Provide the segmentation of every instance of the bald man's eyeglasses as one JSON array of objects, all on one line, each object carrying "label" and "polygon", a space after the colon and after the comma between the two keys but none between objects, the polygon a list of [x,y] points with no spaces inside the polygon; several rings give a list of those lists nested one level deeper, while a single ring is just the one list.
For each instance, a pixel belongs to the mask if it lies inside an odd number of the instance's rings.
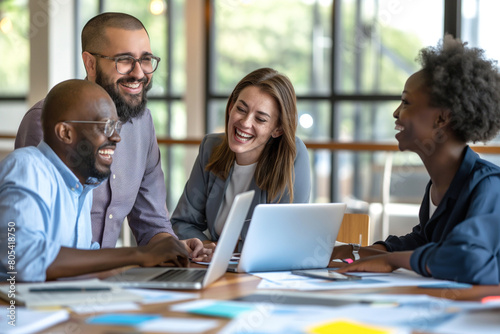
[{"label": "bald man's eyeglasses", "polygon": [[129,55],[125,55],[116,57],[112,57],[106,56],[96,53],[90,53],[91,55],[105,59],[111,60],[115,62],[115,67],[118,73],[125,75],[131,73],[134,69],[137,62],[139,63],[144,74],[151,74],[156,70],[161,59],[158,57],[151,55],[145,55],[137,59]]},{"label": "bald man's eyeglasses", "polygon": [[112,136],[115,130],[117,134],[120,134],[122,126],[122,122],[118,120],[119,121],[116,121],[109,119],[106,121],[88,121],[68,120],[63,122],[68,123],[76,123],[101,124],[105,124],[104,129],[104,135],[108,138]]}]

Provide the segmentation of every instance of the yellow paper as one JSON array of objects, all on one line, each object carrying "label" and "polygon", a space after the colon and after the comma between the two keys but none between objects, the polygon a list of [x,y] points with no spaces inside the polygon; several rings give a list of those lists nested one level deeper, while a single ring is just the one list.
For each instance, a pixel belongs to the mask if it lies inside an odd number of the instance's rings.
[{"label": "yellow paper", "polygon": [[391,329],[358,323],[346,320],[337,320],[332,322],[331,322],[309,328],[308,333],[315,334],[328,334],[332,333],[339,334],[389,334],[395,332]]}]

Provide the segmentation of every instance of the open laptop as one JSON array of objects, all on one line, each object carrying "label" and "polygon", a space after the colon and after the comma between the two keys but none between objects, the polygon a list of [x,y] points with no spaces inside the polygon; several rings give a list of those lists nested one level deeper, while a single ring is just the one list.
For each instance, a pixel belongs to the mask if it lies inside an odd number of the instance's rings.
[{"label": "open laptop", "polygon": [[342,221],[346,207],[345,203],[320,203],[316,204],[263,204],[257,205],[254,211],[241,253],[238,265],[231,264],[227,271],[246,272],[258,272],[322,268],[326,268],[329,262]]},{"label": "open laptop", "polygon": [[202,289],[215,281],[225,273],[232,255],[254,195],[254,190],[237,195],[235,198],[218,241],[218,243],[211,261],[207,269],[193,268],[161,267],[141,268],[133,268],[105,279],[106,281],[116,283],[123,287],[155,288],[164,289]]}]

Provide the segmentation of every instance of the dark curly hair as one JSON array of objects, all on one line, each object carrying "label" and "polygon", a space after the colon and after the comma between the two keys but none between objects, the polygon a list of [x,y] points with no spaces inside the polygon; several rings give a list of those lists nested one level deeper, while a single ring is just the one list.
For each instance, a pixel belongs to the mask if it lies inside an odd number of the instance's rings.
[{"label": "dark curly hair", "polygon": [[420,50],[417,60],[421,63],[430,91],[430,102],[434,107],[448,108],[451,112],[451,125],[457,137],[465,142],[485,142],[493,138],[500,129],[500,75],[496,66],[497,61],[486,59],[482,49],[470,47],[449,35],[445,35],[441,43],[434,47],[430,47]]}]

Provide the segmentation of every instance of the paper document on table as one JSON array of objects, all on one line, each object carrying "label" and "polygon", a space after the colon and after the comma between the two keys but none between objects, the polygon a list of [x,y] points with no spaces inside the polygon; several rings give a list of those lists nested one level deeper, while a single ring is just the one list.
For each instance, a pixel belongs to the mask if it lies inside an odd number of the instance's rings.
[{"label": "paper document on table", "polygon": [[60,281],[36,283],[16,283],[14,294],[11,285],[0,285],[0,298],[9,302],[12,298],[18,306],[35,307],[64,306],[88,304],[104,304],[127,301],[139,301],[143,298],[136,294],[127,291],[115,285],[101,281],[97,279],[91,279],[87,280],[80,280]]},{"label": "paper document on table", "polygon": [[[487,333],[495,333],[490,330],[499,324],[498,309],[482,310],[479,314],[476,307],[486,307],[477,302],[462,302],[423,295],[373,294],[332,294],[331,305],[307,305],[283,304],[276,301],[282,301],[290,294],[310,294],[312,299],[314,294],[303,292],[275,291],[267,291],[273,297],[269,302],[265,300],[250,302],[251,298],[246,300],[247,295],[240,298],[244,301],[230,300],[197,300],[173,305],[169,310],[177,312],[187,312],[205,316],[232,318],[233,320],[219,333],[223,334],[254,333],[264,334],[289,333],[318,333],[331,327],[336,328],[340,325],[350,325],[341,321],[359,323],[352,328],[373,329],[384,326],[382,330],[388,333],[409,333],[416,331],[443,333],[455,333],[453,325],[464,322],[460,319],[478,319],[484,322],[481,328]],[[471,332],[483,332],[479,331],[470,331],[471,326],[478,326],[476,321],[463,326]],[[353,301],[346,305],[338,305],[337,300]],[[323,293],[319,297],[329,298]],[[468,331],[459,331],[456,333],[465,333]],[[467,312],[472,309],[477,311]],[[475,317],[469,316],[476,313]],[[262,294],[267,292],[258,292]]]},{"label": "paper document on table", "polygon": [[140,311],[140,306],[135,302],[119,302],[121,303],[101,304],[87,304],[73,305],[69,306],[72,312],[80,314],[86,314],[104,313],[115,312],[136,311]]},{"label": "paper document on table", "polygon": [[172,302],[183,300],[193,299],[197,299],[201,296],[197,293],[182,292],[163,290],[130,288],[126,288],[126,290],[142,297],[141,304],[167,303]]},{"label": "paper document on table", "polygon": [[346,289],[369,288],[394,287],[401,286],[412,286],[427,287],[431,288],[435,286],[451,288],[463,288],[470,287],[470,285],[449,281],[435,279],[421,276],[411,271],[404,269],[399,269],[391,273],[363,273],[351,272],[350,275],[360,276],[362,280],[336,281],[324,280],[295,275],[288,271],[277,272],[251,273],[263,279],[258,286],[259,289],[286,289],[309,290],[327,290]]},{"label": "paper document on table", "polygon": [[[16,307],[12,319],[10,316],[10,312],[4,312],[0,313],[0,333],[7,334],[21,334],[36,333],[68,319],[69,319],[69,312],[65,310],[47,311],[30,310],[24,307]],[[6,310],[9,310],[8,306]]]},{"label": "paper document on table", "polygon": [[[290,333],[319,333],[323,330],[338,328],[339,325],[347,325],[343,321],[359,323],[359,328],[373,330],[383,326],[382,333],[410,333],[415,331],[432,332],[432,329],[446,326],[447,322],[451,321],[458,315],[447,307],[454,302],[432,297],[428,299],[415,297],[419,301],[411,302],[409,296],[405,296],[399,306],[393,306],[387,307],[379,306],[383,303],[360,303],[337,307],[293,305],[282,305],[270,303],[259,303],[249,312],[243,312],[235,316],[220,334],[257,333],[261,334]],[[397,296],[381,296],[366,297],[378,301],[391,300]],[[490,325],[494,318],[490,318]],[[350,333],[357,333],[351,329]],[[446,333],[456,333],[450,331]]]},{"label": "paper document on table", "polygon": [[500,309],[491,309],[487,310],[478,310],[470,312],[462,312],[458,314],[452,319],[429,330],[430,333],[443,334],[453,333],[458,334],[480,333],[483,334],[498,334],[500,330]]},{"label": "paper document on table", "polygon": [[214,319],[182,318],[170,318],[160,318],[149,321],[137,327],[140,332],[173,333],[179,334],[182,333],[187,333],[191,334],[196,333],[203,333],[213,329],[214,328],[219,325],[219,321]]},{"label": "paper document on table", "polygon": [[[406,311],[402,312],[395,308],[377,308],[357,304],[339,307],[282,305],[270,303],[260,303],[252,310],[238,314],[219,334],[246,334],[257,333],[261,334],[290,333],[321,333],[330,325],[334,325],[338,321],[355,321],[360,325],[356,328],[371,329],[380,329],[381,325],[385,327],[383,332],[372,332],[376,333],[407,334],[411,333],[408,325],[409,319],[415,319],[411,317],[417,310]],[[392,312],[396,312],[393,317]]]}]

